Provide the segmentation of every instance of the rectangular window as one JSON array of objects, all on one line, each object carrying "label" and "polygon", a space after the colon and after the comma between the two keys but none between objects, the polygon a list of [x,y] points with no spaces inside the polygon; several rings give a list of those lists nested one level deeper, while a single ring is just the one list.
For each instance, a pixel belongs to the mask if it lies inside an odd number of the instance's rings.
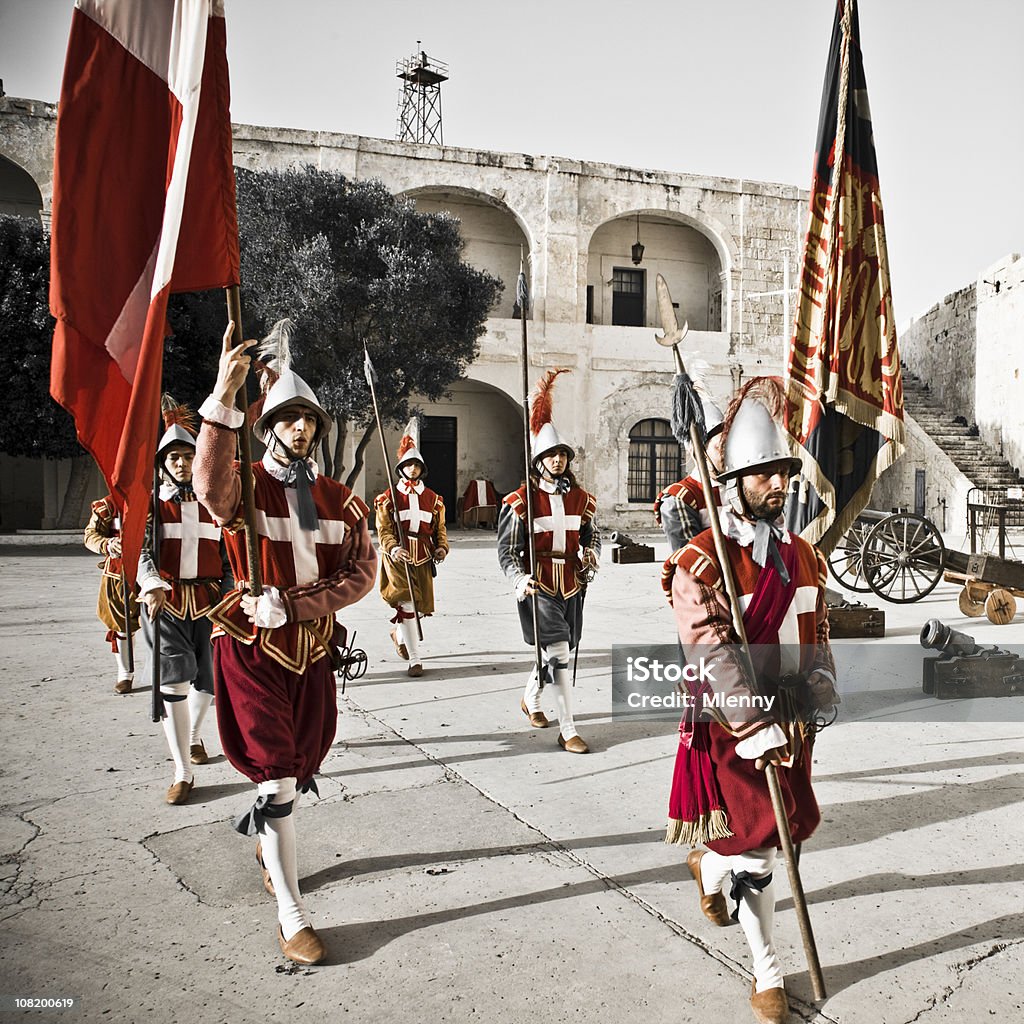
[{"label": "rectangular window", "polygon": [[645,327],[645,271],[625,268],[613,268],[612,289],[612,325]]}]

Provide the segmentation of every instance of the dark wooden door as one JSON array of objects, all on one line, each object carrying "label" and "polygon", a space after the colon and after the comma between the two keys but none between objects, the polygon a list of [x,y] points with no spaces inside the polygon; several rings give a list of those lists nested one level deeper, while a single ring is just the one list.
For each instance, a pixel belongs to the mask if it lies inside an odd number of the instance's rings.
[{"label": "dark wooden door", "polygon": [[457,417],[425,416],[422,422],[420,447],[428,468],[427,485],[441,496],[445,504],[447,524],[452,525],[456,519],[456,501]]}]

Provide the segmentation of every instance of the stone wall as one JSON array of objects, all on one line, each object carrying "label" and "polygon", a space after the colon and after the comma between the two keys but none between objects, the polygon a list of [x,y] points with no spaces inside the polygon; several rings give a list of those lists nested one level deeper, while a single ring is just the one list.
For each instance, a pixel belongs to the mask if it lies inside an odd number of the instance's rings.
[{"label": "stone wall", "polygon": [[[806,226],[807,193],[792,186],[581,161],[568,158],[420,145],[334,133],[234,125],[234,162],[252,169],[279,169],[310,165],[362,179],[377,178],[395,194],[410,195],[423,209],[450,209],[463,221],[467,260],[502,277],[507,289],[487,323],[478,358],[469,368],[470,391],[449,403],[459,420],[458,475],[490,463],[509,476],[514,456],[496,451],[497,441],[478,425],[486,407],[504,431],[508,402],[520,402],[521,374],[518,364],[520,322],[509,318],[519,242],[527,243],[531,292],[531,382],[547,367],[564,364],[576,371],[559,386],[555,420],[580,453],[575,466],[585,485],[599,494],[608,524],[634,529],[651,524],[648,508],[626,500],[629,429],[642,418],[669,418],[672,352],[655,344],[654,329],[659,321],[653,301],[655,271],[665,269],[681,312],[692,328],[684,346],[688,359],[705,358],[719,399],[726,399],[733,383],[759,373],[781,373],[785,359],[784,268],[788,262],[793,281]],[[52,198],[53,106],[4,97],[0,101],[0,154],[26,170],[39,186],[46,217]],[[611,326],[609,282],[612,266],[626,266],[639,215],[648,301],[645,328]],[[380,483],[371,453],[370,467],[356,488],[370,498]],[[593,323],[587,323],[587,285],[594,287]]]},{"label": "stone wall", "polygon": [[1011,254],[985,271],[977,282],[977,333],[976,418],[982,438],[999,451],[1020,471],[1024,471],[1024,263],[1019,254]]},{"label": "stone wall", "polygon": [[868,506],[885,512],[899,506],[914,511],[916,472],[922,469],[925,473],[925,502],[924,515],[933,521],[938,528],[959,543],[967,531],[967,495],[973,485],[911,416],[905,419],[907,449],[905,455],[885,471],[874,486]]},{"label": "stone wall", "polygon": [[946,297],[926,312],[915,318],[899,332],[900,355],[910,371],[927,383],[932,393],[945,403],[951,415],[963,415],[969,424],[976,421],[976,356],[979,336],[977,326],[978,288],[972,283]]}]

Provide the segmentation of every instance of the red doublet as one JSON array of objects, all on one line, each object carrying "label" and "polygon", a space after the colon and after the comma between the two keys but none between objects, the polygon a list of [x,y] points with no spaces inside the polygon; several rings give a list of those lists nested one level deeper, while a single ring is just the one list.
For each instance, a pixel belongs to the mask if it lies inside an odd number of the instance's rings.
[{"label": "red doublet", "polygon": [[413,565],[421,565],[432,560],[435,548],[436,519],[444,516],[444,503],[440,495],[425,486],[418,493],[409,493],[399,484],[396,498],[391,487],[375,499],[375,507],[378,513],[383,509],[394,520],[393,510],[396,503]]},{"label": "red doublet", "polygon": [[[91,504],[91,511],[95,519],[96,525],[105,538],[120,538],[120,530],[118,524],[121,514],[110,494]],[[103,565],[103,575],[121,580],[122,562],[120,556],[105,554]]]},{"label": "red doublet", "polygon": [[208,613],[220,599],[220,586],[223,570],[220,548],[221,529],[206,508],[197,501],[178,502],[173,500],[159,500],[160,531],[159,569],[161,578],[172,586],[164,607],[179,619],[197,618]]},{"label": "red doublet", "polygon": [[[687,836],[690,843],[703,842],[723,856],[780,845],[765,775],[752,761],[736,754],[737,740],[759,728],[763,720],[734,727],[716,715],[715,721],[697,721],[691,734],[684,726],[676,763],[669,808],[669,835]],[[724,591],[712,533],[708,529],[666,561],[661,581],[673,609],[682,646],[707,651],[739,644],[732,625],[729,603]],[[764,669],[769,674],[798,671],[807,675],[817,668],[833,671],[824,598],[826,568],[823,558],[810,544],[790,534],[793,549],[784,553],[793,581],[792,597],[774,637],[759,637],[760,645],[787,645],[786,652],[799,651],[799,665],[780,665],[781,651]],[[803,743],[793,766],[778,768],[778,777],[794,843],[811,837],[821,816],[811,784],[811,750]],[[725,838],[706,831],[707,822],[688,821],[685,809],[696,806],[695,789],[708,781],[694,776],[695,750],[707,753],[731,835]],[[753,561],[751,549],[728,537],[724,540],[742,606],[747,609],[763,568]],[[715,686],[715,692],[733,696],[750,693],[742,675]],[[748,632],[755,632],[756,623],[746,622]],[[790,733],[793,725],[779,722]]]},{"label": "red doublet", "polygon": [[[581,528],[593,519],[596,511],[596,497],[578,487],[573,487],[565,495],[553,494],[541,489],[532,489],[535,543],[538,565],[533,575],[542,591],[552,596],[572,597],[580,590],[579,575],[583,571],[580,537]],[[504,502],[526,526],[526,491],[524,486],[505,497]],[[523,545],[528,559],[529,545],[524,541]]]},{"label": "red doublet", "polygon": [[[653,508],[656,521],[661,526],[661,503],[665,497],[673,497],[681,505],[685,505],[697,514],[704,529],[710,528],[710,516],[708,512],[706,498],[701,481],[697,478],[691,475],[666,487],[657,494]],[[716,505],[720,507],[722,503],[721,491],[718,486],[713,486]]]},{"label": "red doublet", "polygon": [[[241,610],[241,590],[232,591],[209,615],[215,624],[214,636],[225,634],[247,645],[259,640],[260,648],[287,670],[300,674],[309,666],[327,655],[316,634],[329,643],[335,625],[334,614],[324,614],[308,623],[292,618],[295,602],[331,589],[353,573],[357,527],[364,529],[368,507],[344,485],[321,474],[310,487],[319,522],[316,531],[303,532],[298,523],[297,489],[286,487],[270,475],[261,463],[253,463],[255,516],[264,586],[279,588],[289,618],[282,627],[257,629]],[[249,582],[243,519],[238,512],[235,518],[224,525],[226,550],[238,585]]]}]

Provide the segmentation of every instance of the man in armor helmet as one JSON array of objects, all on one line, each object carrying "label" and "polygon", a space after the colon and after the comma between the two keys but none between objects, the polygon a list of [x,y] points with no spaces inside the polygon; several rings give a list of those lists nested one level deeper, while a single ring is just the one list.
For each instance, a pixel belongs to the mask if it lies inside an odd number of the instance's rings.
[{"label": "man in armor helmet", "polygon": [[[143,641],[152,657],[156,616],[160,615],[160,686],[164,707],[163,729],[175,766],[175,776],[166,796],[167,804],[185,804],[194,786],[192,765],[207,764],[208,758],[200,731],[214,694],[210,612],[233,584],[220,529],[207,509],[196,500],[192,484],[196,440],[191,412],[165,395],[164,408],[165,431],[157,444],[156,463],[159,468],[158,520],[155,526],[151,514],[139,562],[137,577],[140,600],[146,609],[141,618]],[[158,559],[152,556],[156,544]]]},{"label": "man in armor helmet", "polygon": [[132,692],[134,672],[129,653],[134,633],[139,629],[139,607],[133,591],[128,594],[128,633],[126,623],[121,557],[120,512],[117,504],[110,494],[92,504],[90,518],[84,532],[84,545],[91,551],[103,556],[101,580],[97,604],[97,616],[107,629],[105,640],[110,643],[116,665],[115,693],[124,694]]},{"label": "man in armor helmet", "polygon": [[[410,420],[400,443],[395,471],[398,480],[396,489],[389,488],[375,499],[376,526],[381,554],[380,588],[382,599],[395,610],[390,635],[399,656],[409,662],[408,675],[418,678],[423,672],[416,617],[432,615],[434,610],[433,578],[438,564],[444,561],[449,551],[445,521],[445,507],[442,497],[425,486],[426,466],[418,447],[419,427],[416,417]],[[401,535],[395,521],[396,504],[402,528]],[[415,608],[408,588],[411,580],[415,598]]]},{"label": "man in armor helmet", "polygon": [[[701,481],[695,471],[681,480],[671,484],[659,492],[654,503],[655,520],[662,528],[669,543],[670,552],[674,552],[685,545],[692,538],[710,526],[710,514]],[[698,387],[697,393],[704,412],[706,448],[712,479],[721,471],[721,433],[725,417],[720,407],[703,389]],[[714,486],[714,507],[719,508],[722,502],[721,489]]]},{"label": "man in armor helmet", "polygon": [[235,465],[236,430],[243,427],[243,415],[233,405],[249,371],[248,341],[233,349],[228,325],[215,388],[203,405],[194,476],[196,494],[223,527],[237,589],[214,609],[214,663],[218,724],[223,750],[233,766],[257,785],[257,798],[252,808],[235,823],[240,833],[258,836],[256,855],[262,867],[265,888],[277,897],[278,941],[284,955],[298,964],[318,963],[327,951],[313,927],[300,893],[293,811],[301,793],[315,787],[313,779],[332,743],[338,718],[332,659],[344,631],[333,614],[363,597],[373,586],[378,565],[367,527],[368,507],[345,486],[321,474],[312,453],[333,422],[305,381],[283,365],[278,367],[253,430],[268,446],[262,461],[253,464],[255,523],[265,590],[259,598],[248,593],[248,569],[239,472]]},{"label": "man in armor helmet", "polygon": [[[552,386],[557,376],[566,370],[549,370],[536,387],[531,410],[531,470],[529,482],[504,498],[498,521],[498,559],[505,576],[513,585],[525,643],[539,642],[542,651],[544,683],[554,691],[559,725],[558,746],[571,753],[589,753],[589,748],[575,728],[572,706],[572,687],[568,669],[570,651],[579,645],[583,622],[583,602],[588,579],[598,568],[602,541],[595,521],[596,497],[580,488],[569,466],[575,450],[560,438],[552,422]],[[534,666],[521,699],[521,709],[535,729],[550,724],[541,707],[541,681]],[[530,548],[527,533],[527,486],[531,489],[537,566],[529,566]],[[539,637],[534,637],[533,606],[536,598]]]},{"label": "man in armor helmet", "polygon": [[[704,659],[717,705],[693,683],[690,692],[697,711],[684,717],[671,792],[667,841],[695,848],[686,859],[698,887],[702,912],[716,925],[728,924],[729,912],[723,888],[729,878],[739,921],[752,952],[755,983],[750,1003],[758,1023],[780,1024],[789,1018],[782,968],[772,940],[775,900],[772,874],[780,842],[763,767],[775,763],[795,844],[811,837],[821,817],[810,781],[812,742],[822,714],[838,702],[825,606],[826,562],[811,545],[785,530],[781,520],[789,479],[799,466],[777,421],[785,399],[775,378],[755,378],[740,391],[727,412],[723,431],[724,539],[758,676],[757,686],[750,678],[737,636],[711,529],[700,533],[665,563],[663,584],[675,615],[679,638],[691,664]],[[776,696],[771,709],[750,699],[754,693]]]}]

